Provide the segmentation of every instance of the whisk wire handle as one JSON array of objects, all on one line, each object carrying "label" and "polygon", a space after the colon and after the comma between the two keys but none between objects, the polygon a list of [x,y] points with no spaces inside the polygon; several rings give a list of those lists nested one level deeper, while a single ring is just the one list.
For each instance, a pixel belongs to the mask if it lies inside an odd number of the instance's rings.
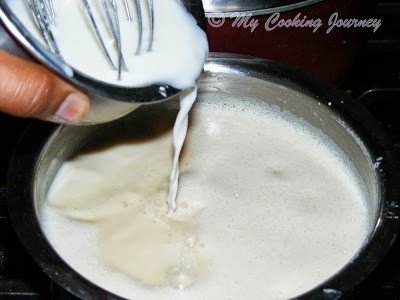
[{"label": "whisk wire handle", "polygon": [[136,0],[135,2],[136,6],[136,11],[138,23],[138,42],[136,51],[136,55],[139,55],[141,51],[142,40],[143,36],[143,22],[142,17],[141,4],[140,0]]},{"label": "whisk wire handle", "polygon": [[123,0],[125,8],[125,9],[127,16],[128,22],[132,23],[130,22],[132,22],[132,18],[128,2],[126,1],[128,0]]},{"label": "whisk wire handle", "polygon": [[63,59],[62,55],[52,31],[50,23],[51,22],[51,16],[54,12],[54,9],[52,13],[50,6],[46,1],[42,0],[28,0],[28,5],[32,14],[33,19],[40,31],[47,45],[51,52],[58,56],[62,61]]},{"label": "whisk wire handle", "polygon": [[102,49],[102,50],[110,64],[114,70],[117,70],[117,68],[112,60],[110,55],[106,47],[98,26],[94,18],[91,7],[88,1],[89,0],[82,0],[86,11],[93,28],[93,29]]},{"label": "whisk wire handle", "polygon": [[126,63],[122,54],[122,46],[120,28],[118,13],[118,9],[115,0],[109,0],[112,10],[111,8],[112,13],[111,13],[108,5],[107,4],[107,0],[102,0],[103,9],[105,13],[108,25],[110,29],[117,47],[118,57],[118,77],[120,80],[121,76],[120,77],[122,69],[124,69],[124,71],[127,71]]},{"label": "whisk wire handle", "polygon": [[[118,9],[117,0],[102,0],[102,11],[95,13],[105,14],[106,24],[113,37],[117,52],[117,62],[115,63],[109,51],[106,46],[105,40],[98,22],[96,20],[95,15],[89,0],[82,0],[82,2],[96,39],[102,51],[113,70],[117,70],[118,74],[118,80],[121,79],[122,70],[128,71],[122,51],[122,40],[120,26],[120,21]],[[52,31],[51,25],[55,25],[56,14],[54,9],[53,0],[28,0],[29,7],[31,11],[34,20],[51,52],[58,56],[63,61],[62,55]],[[148,23],[149,29],[148,43],[146,52],[152,51],[154,35],[154,5],[153,0],[135,0],[133,2],[136,9],[138,32],[138,40],[135,55],[140,55],[142,51],[143,39],[143,12],[142,1],[148,10],[149,19]],[[128,0],[122,0],[128,21],[132,22],[133,18]]]},{"label": "whisk wire handle", "polygon": [[148,4],[150,17],[150,30],[149,43],[147,51],[150,52],[152,49],[153,42],[154,36],[154,5],[153,0],[148,0]]},{"label": "whisk wire handle", "polygon": [[117,46],[118,54],[118,80],[122,79],[121,78],[122,66],[123,58],[122,54],[121,37],[119,21],[118,13],[118,9],[116,4],[116,0],[111,0],[113,10],[114,14],[115,22],[115,31],[116,35],[114,38],[116,42]]}]

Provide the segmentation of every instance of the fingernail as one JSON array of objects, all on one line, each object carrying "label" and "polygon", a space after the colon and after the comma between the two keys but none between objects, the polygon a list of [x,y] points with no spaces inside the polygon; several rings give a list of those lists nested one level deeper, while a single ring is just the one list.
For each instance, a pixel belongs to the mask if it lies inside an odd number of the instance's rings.
[{"label": "fingernail", "polygon": [[61,122],[66,123],[77,123],[81,121],[85,118],[89,111],[89,98],[75,94],[69,94],[65,99],[56,112],[54,118]]}]

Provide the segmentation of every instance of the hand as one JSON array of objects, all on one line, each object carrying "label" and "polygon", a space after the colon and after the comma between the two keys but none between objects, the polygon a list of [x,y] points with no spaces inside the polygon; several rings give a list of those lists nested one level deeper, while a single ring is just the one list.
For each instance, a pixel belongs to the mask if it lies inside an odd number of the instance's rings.
[{"label": "hand", "polygon": [[0,49],[0,112],[6,113],[21,117],[32,117],[59,123],[67,123],[72,124],[77,123],[83,120],[89,112],[90,104],[89,98],[81,91],[55,75],[44,67],[39,64],[29,62],[8,53]]}]

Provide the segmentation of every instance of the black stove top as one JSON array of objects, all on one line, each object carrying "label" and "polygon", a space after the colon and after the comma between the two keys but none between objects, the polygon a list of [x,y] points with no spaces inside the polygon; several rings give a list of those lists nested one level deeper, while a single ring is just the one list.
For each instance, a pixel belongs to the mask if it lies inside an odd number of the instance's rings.
[{"label": "black stove top", "polygon": [[[350,94],[364,105],[384,127],[400,152],[400,112],[396,109],[400,101],[400,1],[383,1],[378,1],[374,5],[374,17],[382,18],[382,28],[367,41],[360,56],[354,66],[353,71],[348,77],[346,81],[338,85],[339,88]],[[18,240],[8,218],[6,202],[6,177],[7,169],[14,147],[30,120],[16,118],[0,114],[0,258],[0,299],[76,299],[52,282],[48,278],[27,254]],[[400,239],[398,239],[392,249],[379,267],[350,295],[345,299],[367,299],[400,300]]]}]

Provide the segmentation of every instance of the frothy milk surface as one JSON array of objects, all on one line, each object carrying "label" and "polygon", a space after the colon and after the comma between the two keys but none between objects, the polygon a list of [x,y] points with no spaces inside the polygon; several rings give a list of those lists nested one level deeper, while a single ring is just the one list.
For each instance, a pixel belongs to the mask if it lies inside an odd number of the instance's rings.
[{"label": "frothy milk surface", "polygon": [[[168,191],[168,179],[172,161],[172,131],[149,138],[114,145],[101,150],[80,155],[64,164],[55,179],[49,192],[47,202],[41,214],[41,224],[50,242],[63,259],[77,271],[99,286],[127,298],[136,299],[285,299],[296,296],[314,287],[334,274],[352,258],[365,240],[368,230],[366,196],[356,174],[332,143],[315,130],[282,112],[254,106],[245,100],[242,107],[219,106],[206,102],[197,103],[192,111],[185,150],[181,156],[181,173],[176,212],[170,215],[165,201]],[[162,122],[158,117],[155,124]]]}]

